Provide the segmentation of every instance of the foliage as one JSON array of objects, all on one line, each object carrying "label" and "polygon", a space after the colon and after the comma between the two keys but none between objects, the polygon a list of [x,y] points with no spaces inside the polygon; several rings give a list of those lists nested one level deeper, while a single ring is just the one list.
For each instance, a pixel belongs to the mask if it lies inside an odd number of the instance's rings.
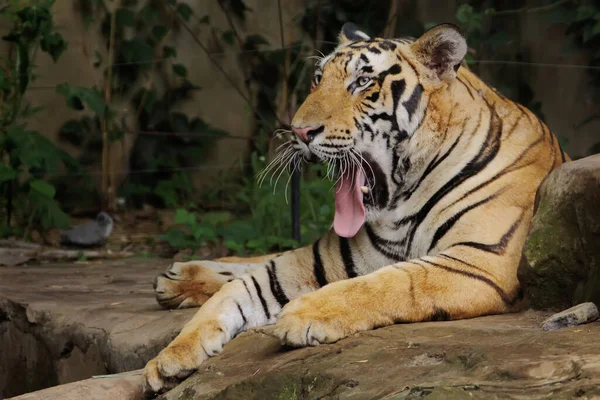
[{"label": "foliage", "polygon": [[[179,208],[176,213],[175,223],[181,226],[172,228],[161,238],[177,249],[196,249],[205,245],[220,245],[237,254],[264,254],[270,252],[286,250],[296,247],[300,244],[291,239],[291,225],[290,206],[287,200],[289,196],[289,186],[282,183],[289,180],[289,174],[281,177],[278,185],[258,185],[255,179],[247,177],[227,191],[238,206],[235,215],[230,212],[221,212],[193,213]],[[320,234],[328,229],[334,216],[332,182],[323,179],[325,172],[323,165],[311,165],[302,181],[303,194],[301,198],[301,224],[302,244],[307,244],[317,239]],[[254,176],[266,166],[266,158],[253,152],[251,159],[252,163],[252,172]]]},{"label": "foliage", "polygon": [[[532,13],[540,13],[551,24],[562,24],[565,28],[565,35],[568,40],[563,53],[586,52],[589,56],[590,83],[585,94],[591,102],[597,103],[600,98],[600,74],[598,70],[600,64],[600,7],[593,2],[572,0],[555,0],[536,7],[506,8],[508,2],[471,0],[458,7],[456,15],[457,20],[467,35],[472,54],[468,56],[467,60],[475,71],[481,74],[483,69],[476,59],[492,61],[510,61],[485,66],[485,74],[498,84],[498,88],[504,95],[517,101],[529,108],[543,120],[542,103],[534,98],[534,93],[526,78],[526,67],[509,65],[511,61],[518,63],[530,61],[526,51],[519,43],[520,27],[518,18],[523,12]],[[600,118],[600,113],[596,113],[575,124],[575,129],[579,129],[586,124]],[[563,146],[567,144],[567,138],[559,133],[558,138]],[[600,148],[600,142],[594,146]]]},{"label": "foliage", "polygon": [[[130,175],[125,185],[118,188],[119,194],[138,206],[145,202],[161,206],[176,206],[187,202],[191,193],[191,181],[189,172],[203,160],[217,138],[225,136],[226,132],[213,128],[200,118],[177,111],[199,88],[188,79],[187,67],[177,60],[177,51],[171,43],[172,37],[180,27],[180,19],[188,22],[193,15],[192,9],[185,3],[172,0],[165,2],[150,0],[137,2],[123,1],[113,16],[101,0],[80,0],[81,15],[88,24],[98,18],[101,22],[101,31],[109,48],[111,35],[114,34],[114,43],[108,51],[114,53],[114,64],[97,53],[95,67],[103,70],[111,94],[103,93],[96,87],[75,87],[67,83],[57,86],[57,92],[64,97],[70,108],[86,111],[80,119],[66,121],[61,130],[61,139],[85,150],[81,162],[88,165],[99,161],[103,130],[107,130],[108,137],[111,142],[122,140],[124,135],[138,133],[130,159],[130,170],[145,172]],[[121,112],[106,102],[109,97],[115,103],[128,101],[132,105]]]},{"label": "foliage", "polygon": [[61,209],[55,198],[56,188],[44,179],[63,166],[70,172],[80,172],[80,166],[71,156],[56,147],[39,132],[26,129],[26,120],[40,111],[40,108],[33,108],[23,100],[30,85],[35,79],[34,68],[37,51],[45,52],[56,62],[68,45],[55,29],[50,10],[55,0],[44,0],[25,2],[13,1],[0,8],[0,19],[11,26],[10,30],[2,39],[11,45],[9,54],[0,57],[0,182],[3,198],[2,209],[6,211],[6,217],[2,221],[5,226],[2,230],[3,235],[11,234],[11,221],[14,214],[17,218],[17,226],[26,226],[25,236],[32,227],[39,225],[45,228],[56,227],[67,227],[69,218]]},{"label": "foliage", "polygon": [[[591,104],[600,104],[600,4],[592,2],[584,3],[574,4],[568,3],[548,16],[553,23],[562,24],[567,24],[565,33],[570,39],[570,46],[564,49],[569,52],[584,52],[590,55],[588,64],[591,68],[587,71],[590,77],[590,83],[583,94]],[[600,119],[600,110],[576,124],[576,129],[579,129],[591,122]],[[592,154],[600,152],[600,141],[590,148]]]}]

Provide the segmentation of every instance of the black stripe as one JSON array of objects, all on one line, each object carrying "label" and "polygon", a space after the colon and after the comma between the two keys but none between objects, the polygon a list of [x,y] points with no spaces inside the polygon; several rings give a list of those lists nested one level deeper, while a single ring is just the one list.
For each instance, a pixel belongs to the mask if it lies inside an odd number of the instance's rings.
[{"label": "black stripe", "polygon": [[462,216],[471,210],[497,197],[500,192],[497,192],[488,197],[473,204],[467,207],[460,211],[450,218],[436,230],[431,243],[427,252],[429,253],[437,244],[443,237],[455,224]]},{"label": "black stripe", "polygon": [[564,152],[561,145],[559,144],[561,143],[558,143],[561,154],[561,159],[562,163],[565,163],[566,161],[565,153]]},{"label": "black stripe", "polygon": [[405,238],[398,242],[395,242],[382,238],[375,234],[370,224],[366,224],[366,231],[373,247],[382,254],[390,259],[398,262],[406,260],[404,256],[400,254],[400,251],[394,248],[402,247],[405,241]]},{"label": "black stripe", "polygon": [[422,94],[424,90],[423,86],[419,83],[414,89],[409,99],[405,102],[403,104],[408,113],[409,121],[411,121],[414,114],[420,102]]},{"label": "black stripe", "polygon": [[339,239],[340,251],[347,275],[350,279],[357,276],[350,246],[349,239],[340,236]]},{"label": "black stripe", "polygon": [[470,247],[481,250],[487,252],[499,255],[503,255],[510,240],[520,224],[523,215],[521,215],[513,224],[505,234],[501,238],[498,243],[492,244],[486,244],[478,242],[460,242],[452,245],[451,247],[459,246],[463,246]]},{"label": "black stripe", "polygon": [[542,137],[545,138],[546,134],[546,130],[544,125],[540,118],[536,115],[534,113],[534,116],[536,119],[541,130]]},{"label": "black stripe", "polygon": [[[390,86],[391,94],[392,92],[393,106],[393,112],[396,113],[397,109],[397,105],[398,105],[401,97],[404,92],[406,87],[406,83],[404,79],[400,79],[402,80],[393,81]],[[396,124],[395,126],[397,131],[399,129]]]},{"label": "black stripe", "polygon": [[445,196],[469,178],[478,174],[495,158],[499,151],[501,143],[500,138],[502,130],[502,121],[495,110],[490,106],[490,120],[489,127],[486,138],[477,155],[472,158],[459,173],[452,178],[435,193],[417,213],[413,215],[396,222],[397,227],[401,226],[409,222],[415,223],[411,228],[408,237],[407,251],[409,255],[411,247],[416,232],[418,228],[436,204]]},{"label": "black stripe", "polygon": [[512,134],[515,130],[516,128],[519,124],[524,114],[521,110],[521,113],[510,130],[507,133],[505,137],[505,139],[508,139]]},{"label": "black stripe", "polygon": [[540,137],[526,148],[508,167],[495,174],[494,176],[476,186],[463,195],[458,199],[453,202],[442,209],[440,212],[444,211],[461,201],[473,193],[477,191],[495,181],[504,175],[526,167],[536,162],[538,160],[533,159],[527,163],[521,166],[517,165],[528,153],[530,150],[542,142],[542,138]]},{"label": "black stripe", "polygon": [[371,96],[366,97],[366,100],[372,102],[376,102],[378,100],[379,96],[379,91],[378,93],[377,91],[370,95]]},{"label": "black stripe", "polygon": [[405,61],[411,68],[415,74],[418,80],[420,77],[420,75],[415,66],[410,60],[410,59],[405,56],[399,49],[398,52],[401,55],[397,55],[398,60],[403,61]]},{"label": "black stripe", "polygon": [[251,278],[253,282],[264,311],[265,315],[268,321],[270,318],[270,313],[265,300],[263,296],[262,295],[262,291],[258,283],[254,277],[253,275]]},{"label": "black stripe", "polygon": [[457,80],[464,85],[472,99],[474,100],[475,98],[471,90],[467,84],[460,79],[460,77],[457,77]]},{"label": "black stripe", "polygon": [[533,123],[531,116],[527,109],[521,105],[517,103],[516,104],[517,106],[525,116],[526,116],[530,123]]},{"label": "black stripe", "polygon": [[[406,200],[410,199],[411,197],[430,173],[441,163],[449,156],[460,140],[464,131],[458,136],[454,142],[451,146],[442,156],[438,158],[439,152],[435,157],[428,165],[420,178],[417,183],[408,190],[400,194],[398,199],[394,199],[396,203],[401,196]],[[463,125],[463,130],[466,123],[466,119]]]},{"label": "black stripe", "polygon": [[267,270],[269,277],[270,288],[275,298],[282,307],[289,302],[288,298],[285,294],[283,290],[277,277],[276,270],[276,264],[272,259],[269,266],[267,266]]},{"label": "black stripe", "polygon": [[245,325],[247,324],[247,320],[243,311],[240,304],[236,302],[237,307],[243,319],[244,326]]},{"label": "black stripe", "polygon": [[444,309],[434,306],[432,315],[429,317],[429,321],[447,321],[451,320],[451,317],[448,311]]},{"label": "black stripe", "polygon": [[437,268],[443,269],[443,270],[461,275],[478,280],[487,284],[495,290],[506,304],[513,304],[514,300],[510,299],[507,295],[502,288],[501,288],[494,282],[488,278],[469,272],[457,269],[447,266],[426,260],[416,260],[424,262]]},{"label": "black stripe", "polygon": [[367,73],[373,73],[373,68],[371,66],[367,65],[366,65],[361,68],[361,70],[362,72]]},{"label": "black stripe", "polygon": [[486,274],[491,275],[490,273],[483,269],[465,261],[455,257],[447,255],[448,254],[439,253],[441,254],[437,254],[437,256],[446,258],[447,259],[455,261],[477,270]]},{"label": "black stripe", "polygon": [[313,266],[314,274],[316,280],[319,286],[322,287],[328,284],[325,274],[324,266],[323,266],[321,258],[319,251],[319,244],[320,240],[317,240],[313,245],[313,252],[314,262]]},{"label": "black stripe", "polygon": [[378,42],[379,45],[382,49],[390,51],[391,50],[395,50],[397,45],[390,40],[383,40]]},{"label": "black stripe", "polygon": [[253,297],[251,292],[248,287],[247,284],[244,279],[240,279],[243,283],[246,290],[249,296],[251,301],[252,301]]}]

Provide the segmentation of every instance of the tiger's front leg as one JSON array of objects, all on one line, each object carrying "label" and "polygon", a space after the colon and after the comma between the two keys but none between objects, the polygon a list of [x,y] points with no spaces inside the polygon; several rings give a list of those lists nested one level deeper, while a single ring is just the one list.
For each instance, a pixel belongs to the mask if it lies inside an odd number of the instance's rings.
[{"label": "tiger's front leg", "polygon": [[238,278],[224,284],[220,290],[207,300],[174,340],[154,359],[147,364],[145,370],[146,381],[152,390],[159,391],[195,370],[204,360],[221,352],[224,345],[238,334],[250,328],[275,323],[280,311],[288,301],[306,293],[313,291],[330,282],[348,278],[348,271],[339,255],[325,255],[321,259],[320,248],[333,248],[337,236],[330,234],[312,247],[303,248],[286,253],[251,270]]},{"label": "tiger's front leg", "polygon": [[245,274],[250,270],[277,256],[277,254],[247,258],[229,257],[208,261],[209,260],[182,262],[175,262],[165,272],[158,275],[154,282],[154,288],[157,301],[163,308],[183,308],[198,307],[202,305],[226,283]]},{"label": "tiger's front leg", "polygon": [[[484,271],[491,269],[478,267],[466,261],[451,257],[437,256],[408,261],[385,267],[368,275],[333,283],[315,292],[304,295],[292,301],[285,306],[273,331],[285,344],[297,347],[333,342],[358,332],[399,323],[438,320],[461,319],[516,310],[520,296],[516,274],[516,265],[514,273],[493,275]],[[497,271],[509,266],[495,265]],[[507,280],[500,276],[509,277],[514,275],[514,279]]]}]

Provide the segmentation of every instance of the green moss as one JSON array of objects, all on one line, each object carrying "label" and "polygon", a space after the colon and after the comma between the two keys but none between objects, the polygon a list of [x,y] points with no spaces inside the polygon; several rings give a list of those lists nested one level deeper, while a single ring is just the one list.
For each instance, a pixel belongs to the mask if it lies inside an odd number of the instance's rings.
[{"label": "green moss", "polygon": [[524,249],[524,253],[527,259],[529,267],[525,274],[525,282],[529,299],[532,307],[536,309],[561,309],[573,305],[575,294],[581,281],[586,275],[580,259],[581,250],[579,229],[576,218],[572,218],[573,209],[569,205],[562,207],[557,207],[543,198],[534,218],[531,231]]},{"label": "green moss", "polygon": [[214,397],[215,400],[235,399],[256,400],[270,399],[281,400],[300,400],[318,398],[330,393],[337,387],[331,378],[322,375],[316,376],[309,376],[298,374],[282,374],[272,375],[270,374],[258,379],[252,378],[234,385],[231,385]]}]

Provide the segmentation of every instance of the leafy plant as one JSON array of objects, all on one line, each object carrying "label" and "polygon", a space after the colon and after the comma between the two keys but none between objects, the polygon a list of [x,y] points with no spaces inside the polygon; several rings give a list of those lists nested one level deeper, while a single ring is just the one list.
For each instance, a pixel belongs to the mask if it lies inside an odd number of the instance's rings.
[{"label": "leafy plant", "polygon": [[7,227],[2,229],[2,235],[11,234],[12,219],[14,214],[17,218],[17,226],[25,226],[25,237],[33,227],[39,225],[45,228],[68,226],[68,219],[55,198],[56,188],[44,179],[64,166],[69,172],[81,172],[79,164],[69,155],[55,146],[39,132],[28,130],[26,120],[41,110],[32,107],[24,101],[25,94],[36,77],[34,73],[35,58],[39,51],[47,53],[56,62],[67,47],[67,43],[55,29],[52,17],[51,10],[54,0],[29,1],[25,3],[14,0],[0,8],[0,18],[12,28],[2,39],[10,44],[9,54],[0,56],[0,181],[2,197],[2,209],[6,211],[6,215],[2,222]]},{"label": "leafy plant", "polygon": [[326,169],[321,165],[310,165],[302,182],[303,194],[301,198],[301,224],[302,244],[291,239],[291,223],[290,206],[287,200],[289,196],[289,186],[283,183],[289,179],[289,174],[283,174],[278,185],[273,182],[259,186],[253,177],[266,166],[266,157],[253,153],[251,157],[251,174],[243,179],[235,186],[227,191],[232,198],[228,199],[239,207],[234,212],[217,212],[195,213],[180,209],[176,210],[175,223],[181,226],[171,228],[166,234],[160,237],[177,250],[190,249],[194,250],[207,245],[221,245],[236,254],[265,254],[269,252],[286,250],[313,242],[320,234],[328,229],[334,215],[332,183],[324,178]]},{"label": "leafy plant", "polygon": [[[57,92],[64,97],[69,107],[86,112],[80,119],[66,121],[61,130],[61,138],[85,150],[81,162],[87,164],[99,162],[101,153],[110,152],[110,144],[123,139],[124,135],[138,133],[130,159],[130,169],[144,172],[130,175],[124,185],[117,188],[115,182],[110,182],[111,191],[126,197],[133,206],[148,202],[158,206],[175,206],[184,204],[189,200],[192,186],[189,172],[197,166],[217,139],[228,133],[210,126],[198,116],[184,114],[177,110],[200,89],[189,80],[187,67],[177,60],[177,51],[172,42],[172,34],[193,17],[193,11],[187,4],[173,0],[164,1],[148,0],[136,2],[122,1],[113,16],[102,0],[80,0],[83,18],[89,22],[100,15],[102,33],[107,43],[109,57],[105,60],[98,55],[95,67],[103,70],[105,78],[103,93],[98,87],[75,87],[67,83],[57,86]],[[118,112],[110,103],[115,101],[129,101],[134,114],[127,110]]]}]

